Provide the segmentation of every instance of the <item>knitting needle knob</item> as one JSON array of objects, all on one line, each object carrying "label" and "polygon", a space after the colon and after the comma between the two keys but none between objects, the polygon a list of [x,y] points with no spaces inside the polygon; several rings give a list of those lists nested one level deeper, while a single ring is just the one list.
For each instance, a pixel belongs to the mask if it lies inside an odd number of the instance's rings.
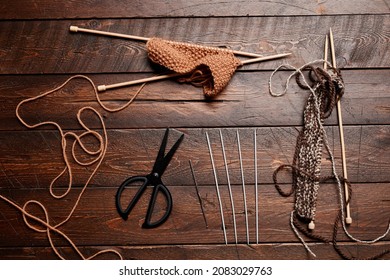
[{"label": "knitting needle knob", "polygon": [[78,32],[78,27],[76,26],[70,26],[70,31],[73,32]]},{"label": "knitting needle knob", "polygon": [[97,90],[100,92],[108,90],[107,89],[106,85],[99,85],[97,88]]},{"label": "knitting needle knob", "polygon": [[314,230],[315,228],[315,223],[312,221],[311,221],[308,226],[309,231],[310,230]]}]

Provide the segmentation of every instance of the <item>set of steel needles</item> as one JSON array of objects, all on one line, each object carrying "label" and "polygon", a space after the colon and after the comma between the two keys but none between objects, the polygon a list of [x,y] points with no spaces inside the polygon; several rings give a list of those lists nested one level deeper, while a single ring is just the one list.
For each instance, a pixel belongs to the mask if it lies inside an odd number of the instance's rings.
[{"label": "set of steel needles", "polygon": [[[235,243],[238,244],[237,227],[236,218],[236,214],[233,195],[226,154],[223,134],[220,128],[219,133],[226,176],[227,185],[229,193],[230,200],[232,212],[233,226]],[[242,189],[244,209],[246,233],[246,243],[250,244],[249,228],[248,217],[248,211],[246,190],[244,174],[243,162],[239,130],[236,130],[236,135],[239,159],[240,173]],[[213,172],[219,206],[222,226],[225,244],[228,244],[224,213],[220,190],[220,186],[218,179],[210,138],[208,132],[206,132],[206,138]],[[254,169],[255,185],[254,183],[255,191],[255,210],[256,226],[255,224],[256,232],[256,244],[260,243],[259,242],[259,203],[258,199],[257,160],[257,143],[256,128],[253,133],[254,149]]]}]

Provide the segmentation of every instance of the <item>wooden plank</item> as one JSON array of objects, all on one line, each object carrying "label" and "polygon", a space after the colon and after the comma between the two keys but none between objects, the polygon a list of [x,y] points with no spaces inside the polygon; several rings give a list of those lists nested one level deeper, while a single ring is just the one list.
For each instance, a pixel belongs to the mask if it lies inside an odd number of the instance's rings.
[{"label": "wooden plank", "polygon": [[[64,169],[59,136],[56,131],[33,131],[26,132],[0,132],[1,163],[0,184],[3,188],[23,188],[32,184],[35,187],[46,186]],[[109,143],[106,157],[94,181],[99,186],[117,186],[126,177],[130,175],[148,174],[153,164],[164,133],[162,129],[147,129],[143,130],[108,130]],[[389,144],[390,126],[353,126],[345,128],[345,138],[349,179],[353,182],[390,182]],[[205,135],[205,130],[209,133],[213,149],[218,172],[222,178],[221,184],[226,182],[220,141],[218,129],[188,129],[181,128],[170,131],[170,144],[177,139],[180,132],[185,134],[185,138],[165,174],[164,179],[167,185],[192,185],[193,182],[188,162],[191,158],[198,175],[198,183],[202,185],[209,185],[214,184],[210,160]],[[272,183],[272,175],[275,169],[281,164],[291,164],[295,149],[295,143],[298,133],[298,129],[294,127],[270,127],[257,129],[259,183]],[[235,128],[222,129],[232,183],[241,184]],[[254,183],[253,142],[253,128],[240,128],[240,135],[245,173],[248,183]],[[340,151],[338,127],[327,127],[327,132],[331,148],[335,157],[337,170],[341,170]],[[73,165],[73,171],[76,185],[83,185],[92,170],[93,166],[87,169]],[[331,165],[328,155],[324,154],[322,164],[322,175],[330,175]],[[280,182],[291,182],[291,175],[287,173],[281,174]],[[85,139],[90,148],[97,148],[96,140]],[[67,181],[64,177],[58,184],[65,187]],[[72,144],[71,139],[68,140],[69,151]],[[79,153],[82,159],[86,157]]]},{"label": "wooden plank", "polygon": [[[174,206],[170,217],[162,226],[152,229],[141,229],[145,215],[150,191],[143,196],[126,222],[118,214],[113,200],[117,189],[92,186],[87,189],[71,219],[59,229],[68,235],[75,244],[82,246],[146,245],[150,245],[224,244],[224,240],[217,197],[214,186],[200,186],[199,190],[203,203],[208,229],[205,224],[194,186],[169,186],[173,199]],[[363,239],[373,239],[386,232],[390,209],[390,183],[380,183],[376,184],[354,184],[354,196],[351,204],[353,223],[347,228],[353,236]],[[289,225],[290,213],[293,209],[294,199],[281,197],[276,191],[273,185],[261,185],[259,199],[259,243],[284,243],[299,242]],[[26,226],[19,211],[2,201],[0,205],[2,237],[0,247],[24,247],[49,246],[46,233],[34,232]],[[1,193],[22,206],[29,199],[37,200],[47,207],[50,222],[53,226],[66,218],[79,193],[79,189],[74,189],[62,200],[53,199],[47,190],[26,186],[26,189],[3,189]],[[333,226],[338,211],[338,199],[336,189],[332,184],[323,184],[318,195],[315,233],[331,239]],[[237,234],[239,243],[246,243],[245,222],[241,185],[234,185],[233,191],[237,225]],[[220,185],[228,243],[234,244],[234,235],[230,202],[226,185]],[[254,194],[253,185],[247,184],[247,197],[249,232],[251,243],[255,243],[255,227]],[[56,234],[52,234],[53,241],[56,246],[69,246],[67,242]],[[165,202],[159,200],[154,211],[156,216],[164,213]],[[38,207],[28,206],[28,211],[42,218],[43,213]],[[129,188],[124,193],[124,200],[129,199],[135,194],[136,188]],[[338,237],[339,242],[350,241],[340,227]],[[314,241],[305,238],[311,245]],[[390,241],[390,235],[383,240]]]},{"label": "wooden plank", "polygon": [[[268,96],[267,83],[271,70],[285,61],[297,66],[322,57],[324,35],[331,26],[335,34],[338,65],[342,67],[347,89],[343,104],[349,177],[354,182],[351,206],[354,223],[348,228],[353,235],[362,239],[373,239],[386,230],[390,210],[389,149],[390,142],[389,105],[389,65],[390,11],[388,1],[356,0],[353,5],[333,0],[323,2],[295,0],[287,2],[252,2],[195,0],[195,2],[143,1],[134,6],[134,2],[111,0],[104,1],[88,0],[82,3],[73,0],[54,4],[46,0],[27,1],[16,0],[11,3],[0,3],[2,18],[0,22],[0,107],[0,193],[21,205],[29,199],[41,201],[48,207],[51,224],[58,223],[66,217],[93,167],[74,167],[74,188],[64,200],[53,199],[48,192],[49,183],[63,168],[58,133],[48,126],[33,130],[26,129],[16,120],[14,111],[18,102],[63,82],[70,74],[85,73],[98,83],[108,83],[152,75],[155,69],[148,61],[143,43],[68,33],[68,27],[74,25],[150,37],[155,36],[177,40],[267,54],[285,52],[294,53],[289,59],[262,63],[241,68],[223,93],[212,101],[205,101],[200,89],[167,81],[148,85],[131,107],[117,114],[102,113],[108,128],[109,143],[107,156],[70,221],[61,228],[88,256],[102,248],[117,247],[127,259],[302,259],[310,258],[290,228],[289,215],[294,205],[294,197],[282,198],[272,184],[272,173],[281,163],[291,163],[296,138],[302,118],[302,110],[307,94],[293,85],[289,94],[281,98]],[[118,216],[113,202],[117,187],[128,176],[149,173],[163,134],[163,128],[169,126],[185,133],[185,139],[163,178],[173,195],[174,209],[168,221],[162,227],[146,231],[141,228],[147,205],[147,196],[143,197],[126,222]],[[24,223],[20,213],[2,200],[0,206],[0,259],[36,258],[41,259],[55,258],[45,234],[33,232]],[[98,106],[87,83],[70,85],[54,96],[24,107],[23,116],[32,123],[50,119],[60,122],[66,129],[82,133],[75,117],[78,109],[84,106]],[[229,244],[233,242],[233,223],[217,127],[223,127],[237,215],[239,245],[224,246],[218,203],[205,138],[205,130],[210,134],[219,176]],[[258,127],[260,199],[260,245],[246,246],[244,208],[235,134],[237,127],[241,135],[247,191],[251,242],[255,241],[253,130]],[[321,184],[318,200],[315,232],[330,238],[338,204],[337,191],[334,184]],[[390,235],[382,242],[372,245],[358,245],[350,241],[340,228],[338,236],[345,251],[364,257],[390,247]],[[332,116],[326,123],[331,147],[337,162],[337,170],[341,170],[336,118]],[[321,259],[339,259],[330,244],[320,244],[304,238]],[[101,94],[110,106],[123,104],[132,88]],[[205,205],[203,213],[200,207],[188,163],[189,158],[193,162],[199,185],[201,198]],[[77,257],[63,238],[53,233],[54,242],[70,258]],[[291,174],[285,171],[280,177],[283,189],[290,188]],[[54,189],[57,194],[66,191],[67,179],[65,175]],[[329,174],[331,169],[329,157],[324,154],[322,174]],[[88,114],[84,117],[90,127],[99,128],[97,119]],[[163,214],[164,203],[159,200],[155,215]],[[130,198],[136,190],[132,188],[125,191],[125,200]],[[281,84],[288,72],[284,72],[274,80]],[[88,137],[85,143],[92,148],[97,142]],[[27,208],[42,217],[42,211],[35,207]],[[172,128],[170,143],[179,135]],[[204,213],[210,227],[204,224]]]},{"label": "wooden plank", "polygon": [[83,34],[70,34],[69,25],[74,25],[121,33],[131,33],[135,35],[149,37],[157,36],[172,40],[197,43],[212,46],[225,46],[231,49],[268,54],[291,52],[291,56],[287,59],[249,65],[242,68],[247,70],[274,69],[284,61],[297,66],[323,57],[323,48],[324,36],[331,26],[334,32],[336,52],[338,58],[337,65],[350,68],[389,67],[390,59],[388,45],[390,18],[386,15],[342,15],[336,16],[258,17],[196,18],[109,19],[103,20],[15,21],[0,21],[0,73],[5,74],[82,73],[92,73],[107,72],[124,73],[145,71],[149,72],[153,70],[146,57],[145,47],[143,43]]},{"label": "wooden plank", "polygon": [[115,0],[105,1],[91,0],[83,2],[75,1],[61,1],[54,4],[46,0],[37,0],[33,1],[23,0],[17,0],[9,3],[0,3],[0,10],[3,19],[32,19],[75,18],[113,18],[124,17],[128,18],[137,17],[202,17],[225,16],[264,16],[287,15],[319,15],[342,14],[378,14],[389,13],[389,4],[387,1],[373,0],[355,0],[353,4],[336,0],[324,1],[305,1],[301,0],[285,1],[252,1],[243,3],[237,0],[217,1],[204,0],[184,1],[164,1],[160,0],[148,1],[131,1]]},{"label": "wooden plank", "polygon": [[[120,252],[124,259],[131,260],[190,260],[194,259],[207,260],[247,260],[251,259],[264,260],[299,260],[312,259],[312,257],[305,252],[303,247],[299,244],[276,243],[274,244],[266,244],[246,246],[247,245],[187,245],[165,246],[118,246],[113,248]],[[21,260],[36,260],[57,259],[57,256],[52,252],[51,248],[45,247],[9,247],[7,248],[0,248],[0,255],[1,259]],[[365,258],[389,248],[389,242],[381,242],[381,243],[370,245],[353,245],[346,243],[340,245],[342,250],[360,258]],[[311,247],[316,254],[318,259],[333,260],[341,259],[330,244],[312,244]],[[112,247],[100,246],[93,246],[89,247],[82,247],[81,250],[86,256],[90,256],[98,251],[106,249],[113,249]],[[60,251],[69,259],[79,259],[69,247],[59,247]],[[111,254],[104,254],[96,259],[116,259],[116,256]],[[382,259],[389,259],[389,255],[385,255]]]},{"label": "wooden plank", "polygon": [[[292,82],[286,95],[278,98],[272,97],[268,92],[268,82],[271,72],[237,72],[226,89],[213,100],[206,100],[202,93],[202,89],[172,81],[157,82],[148,84],[129,108],[117,113],[101,112],[105,117],[106,127],[113,128],[189,127],[267,126],[301,126],[303,110],[308,94]],[[346,89],[342,102],[343,121],[345,125],[356,125],[389,124],[390,84],[390,70],[346,70],[342,72]],[[75,119],[78,110],[84,106],[98,107],[91,85],[80,79],[72,82],[60,91],[48,97],[23,105],[20,113],[30,124],[49,119],[57,121],[68,129],[75,129],[79,127]],[[15,116],[15,109],[18,103],[25,99],[53,89],[64,82],[69,76],[57,75],[47,76],[37,75],[9,76],[0,76],[0,106],[1,114],[0,130],[23,130],[22,126]],[[135,93],[137,86],[104,92],[99,95],[112,108],[119,107]],[[101,74],[97,75],[87,75],[98,85],[136,79],[147,76],[142,74]],[[281,91],[285,81],[290,72],[281,72],[274,79],[274,90]],[[326,125],[335,125],[337,122],[335,113],[326,121]],[[44,129],[54,128],[48,126]]]}]

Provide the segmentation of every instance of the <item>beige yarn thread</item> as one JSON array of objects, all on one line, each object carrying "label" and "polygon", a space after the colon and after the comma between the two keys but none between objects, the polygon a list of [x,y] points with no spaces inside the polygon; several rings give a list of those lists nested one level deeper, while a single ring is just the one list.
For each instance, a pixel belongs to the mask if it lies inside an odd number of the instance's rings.
[{"label": "beige yarn thread", "polygon": [[[54,125],[61,135],[61,143],[63,159],[65,163],[65,168],[51,182],[49,187],[50,193],[54,198],[59,199],[64,198],[72,189],[73,178],[72,169],[67,154],[67,138],[74,138],[71,150],[72,159],[81,166],[87,166],[96,165],[77,198],[68,216],[62,221],[55,225],[50,225],[49,215],[48,211],[41,202],[34,200],[29,200],[22,207],[1,194],[0,198],[22,212],[24,222],[31,229],[41,233],[46,232],[51,247],[57,256],[61,259],[66,259],[57,249],[53,242],[51,235],[51,231],[55,232],[65,239],[82,259],[93,259],[102,254],[107,253],[112,253],[123,259],[122,255],[118,251],[111,249],[102,250],[89,257],[84,256],[73,241],[62,231],[58,228],[68,222],[76,209],[87,187],[101,165],[106,153],[108,144],[107,130],[101,115],[97,110],[89,106],[82,107],[77,114],[77,119],[79,123],[85,131],[79,135],[72,132],[64,132],[60,125],[53,121],[46,121],[35,124],[28,124],[20,115],[19,109],[22,105],[49,95],[63,88],[71,81],[75,79],[84,79],[88,81],[92,87],[98,104],[105,110],[109,112],[117,112],[124,109],[130,105],[141,91],[145,85],[144,83],[129,101],[121,107],[115,108],[110,108],[103,104],[100,98],[96,87],[93,81],[85,75],[76,75],[69,78],[62,84],[53,89],[33,97],[22,100],[16,107],[16,116],[21,123],[28,128],[33,129],[45,125]],[[95,114],[99,119],[103,133],[103,136],[97,132],[89,128],[82,120],[82,114],[88,110]],[[55,194],[53,190],[53,186],[58,179],[63,176],[68,171],[68,188],[63,194],[59,195]],[[87,148],[83,143],[83,138],[89,135],[97,139],[100,147],[95,151]],[[31,204],[35,204],[41,208],[45,216],[45,220],[29,213],[26,208]],[[84,162],[78,159],[75,149],[77,144],[83,152],[91,156],[96,156],[94,159]],[[31,224],[27,218],[32,219],[46,228],[45,230]]]}]

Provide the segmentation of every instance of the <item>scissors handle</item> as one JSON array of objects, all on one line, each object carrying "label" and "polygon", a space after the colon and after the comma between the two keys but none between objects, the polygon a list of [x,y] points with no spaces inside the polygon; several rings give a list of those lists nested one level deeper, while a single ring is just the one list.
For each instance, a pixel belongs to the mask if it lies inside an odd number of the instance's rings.
[{"label": "scissors handle", "polygon": [[[117,210],[121,217],[125,220],[127,220],[130,213],[144,192],[149,182],[148,183],[148,178],[143,176],[133,176],[135,177],[130,177],[123,182],[118,189],[117,193],[116,194],[116,206]],[[138,182],[142,182],[141,186],[127,207],[126,210],[123,210],[120,202],[120,198],[122,194],[122,193],[126,186],[136,183],[140,183]]]},{"label": "scissors handle", "polygon": [[[151,199],[149,203],[145,220],[142,226],[144,228],[153,228],[158,226],[162,224],[166,221],[170,214],[172,209],[172,198],[170,193],[166,186],[161,183],[162,184],[159,184],[154,187]],[[154,208],[155,203],[157,199],[157,196],[160,191],[164,196],[167,203],[167,207],[166,211],[162,217],[157,221],[153,222],[151,222],[151,218]]]},{"label": "scissors handle", "polygon": [[[150,179],[146,176],[135,176],[127,179],[120,185],[116,194],[116,207],[118,212],[123,219],[127,220],[130,213],[150,183]],[[146,215],[145,220],[142,226],[144,228],[153,228],[158,226],[165,222],[169,216],[171,212],[172,208],[172,198],[170,193],[166,186],[160,183],[154,185],[153,190],[147,211]],[[126,186],[139,182],[143,183],[125,210],[123,210],[121,206],[120,199],[122,193]],[[152,215],[154,208],[155,203],[159,192],[163,194],[167,203],[167,209],[163,216],[157,221],[151,222]]]}]

